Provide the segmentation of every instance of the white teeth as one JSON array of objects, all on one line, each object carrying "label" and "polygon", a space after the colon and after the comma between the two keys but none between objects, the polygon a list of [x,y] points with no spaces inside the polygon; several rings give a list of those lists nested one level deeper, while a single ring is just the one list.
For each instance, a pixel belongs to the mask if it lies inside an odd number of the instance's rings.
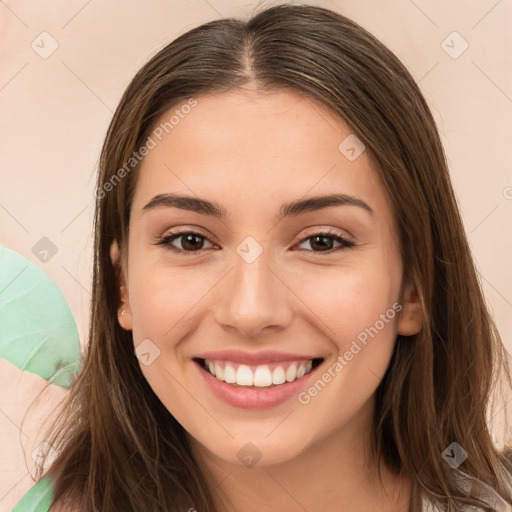
[{"label": "white teeth", "polygon": [[225,382],[230,383],[236,383],[237,379],[235,370],[234,369],[231,365],[227,364],[226,365],[224,371],[224,378]]},{"label": "white teeth", "polygon": [[274,385],[278,385],[292,382],[302,377],[312,370],[313,360],[304,361],[300,363],[296,362],[291,363],[285,372],[284,368],[288,363],[282,366],[275,366],[271,371],[269,365],[260,365],[256,366],[254,372],[248,365],[224,362],[217,361],[205,360],[205,369],[218,379],[224,381],[229,384],[236,384],[240,386],[254,386],[264,388]]},{"label": "white teeth", "polygon": [[236,384],[243,386],[253,386],[253,374],[249,366],[243,365],[239,365],[236,375]]},{"label": "white teeth", "polygon": [[286,381],[284,369],[282,367],[278,366],[273,370],[272,375],[272,383],[275,385],[282,384]]},{"label": "white teeth", "polygon": [[215,363],[215,376],[220,380],[224,380],[224,371],[220,364],[219,363]]},{"label": "white teeth", "polygon": [[297,368],[295,363],[294,363],[290,365],[290,366],[287,370],[285,376],[287,382],[291,382],[297,379]]},{"label": "white teeth", "polygon": [[271,386],[273,382],[272,375],[268,366],[258,366],[254,374],[254,386],[261,387]]}]

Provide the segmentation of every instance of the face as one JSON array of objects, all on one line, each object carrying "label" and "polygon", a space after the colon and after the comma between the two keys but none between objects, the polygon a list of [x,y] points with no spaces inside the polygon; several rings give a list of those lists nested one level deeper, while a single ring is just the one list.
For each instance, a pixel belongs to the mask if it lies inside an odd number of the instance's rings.
[{"label": "face", "polygon": [[[261,463],[272,464],[287,461],[337,434],[356,437],[370,428],[374,394],[388,366],[397,334],[409,335],[418,332],[422,323],[416,294],[408,284],[400,297],[403,271],[391,209],[368,155],[347,125],[318,103],[291,92],[260,93],[248,89],[223,94],[199,96],[193,108],[174,107],[155,124],[166,122],[177,108],[181,114],[177,123],[153,136],[155,144],[142,162],[131,209],[128,250],[119,319],[124,329],[131,330],[141,369],[157,396],[184,428],[198,449],[229,463],[245,464],[247,457],[261,457]],[[305,200],[338,194],[338,202]],[[171,194],[190,199],[173,200]]]}]

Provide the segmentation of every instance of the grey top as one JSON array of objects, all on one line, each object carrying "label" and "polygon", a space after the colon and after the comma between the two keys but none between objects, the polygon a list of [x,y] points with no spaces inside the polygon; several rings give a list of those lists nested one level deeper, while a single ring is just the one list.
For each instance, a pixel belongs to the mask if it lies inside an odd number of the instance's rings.
[{"label": "grey top", "polygon": [[[477,479],[459,470],[457,472],[458,486],[466,491],[470,490],[482,500],[492,506],[496,512],[512,512],[512,507],[508,504],[503,499],[495,490]],[[423,498],[422,512],[443,512],[443,508],[436,505],[426,497]],[[468,512],[483,512],[483,509],[477,507],[469,506],[463,509]]]}]

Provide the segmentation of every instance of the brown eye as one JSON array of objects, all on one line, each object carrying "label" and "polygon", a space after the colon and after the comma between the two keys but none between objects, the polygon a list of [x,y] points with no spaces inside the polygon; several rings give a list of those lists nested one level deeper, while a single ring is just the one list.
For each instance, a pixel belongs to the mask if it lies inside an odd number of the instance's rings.
[{"label": "brown eye", "polygon": [[[204,249],[203,244],[208,239],[199,233],[188,231],[183,231],[168,235],[162,238],[157,244],[165,246],[174,251],[182,253],[189,253],[198,252]],[[172,243],[180,239],[181,249]]]},{"label": "brown eye", "polygon": [[[349,248],[356,245],[351,241],[337,233],[316,233],[301,240],[301,244],[308,242],[313,250],[312,252],[332,252],[344,248]],[[333,244],[337,242],[341,245],[333,248]]]}]

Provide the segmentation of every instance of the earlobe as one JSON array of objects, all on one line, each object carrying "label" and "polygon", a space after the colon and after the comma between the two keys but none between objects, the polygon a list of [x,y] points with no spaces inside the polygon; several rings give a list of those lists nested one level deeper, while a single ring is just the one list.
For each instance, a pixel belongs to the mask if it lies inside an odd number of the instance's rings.
[{"label": "earlobe", "polygon": [[114,240],[111,245],[110,248],[110,257],[113,265],[115,265],[117,261],[119,254],[119,249],[118,245],[117,240]]},{"label": "earlobe", "polygon": [[397,333],[404,336],[410,336],[418,333],[421,329],[423,322],[423,311],[419,297],[415,287],[411,282],[406,288],[403,295],[402,308],[399,315]]},{"label": "earlobe", "polygon": [[133,324],[132,316],[129,304],[128,293],[126,286],[120,286],[121,296],[121,305],[118,310],[118,321],[122,328],[126,330],[132,330]]},{"label": "earlobe", "polygon": [[114,240],[111,245],[110,250],[110,256],[113,266],[116,267],[119,265],[120,272],[119,273],[119,279],[121,280],[120,287],[120,298],[121,304],[118,309],[118,321],[121,327],[126,330],[132,330],[132,326],[133,322],[130,307],[129,295],[127,286],[125,284],[124,277],[124,273],[122,269],[122,265],[118,262],[119,254],[119,249],[117,240]]}]

